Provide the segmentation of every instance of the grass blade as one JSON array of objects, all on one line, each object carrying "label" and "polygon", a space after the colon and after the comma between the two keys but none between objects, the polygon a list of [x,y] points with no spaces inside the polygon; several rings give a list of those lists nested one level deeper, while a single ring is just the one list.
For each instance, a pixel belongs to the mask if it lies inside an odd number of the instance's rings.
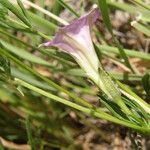
[{"label": "grass blade", "polygon": [[64,25],[68,25],[68,22],[67,22],[59,17],[50,12],[46,10],[31,2],[27,0],[24,0],[23,3],[24,4],[25,4],[32,7],[41,12],[45,14],[55,20],[59,22]]},{"label": "grass blade", "polygon": [[[127,49],[125,49],[126,53],[129,57],[135,57],[145,60],[150,60],[150,54],[149,54],[135,50]],[[106,45],[97,45],[97,46],[100,52],[101,50],[102,54],[112,53],[115,54],[119,55],[120,54],[117,47],[114,47]]]},{"label": "grass blade", "polygon": [[135,102],[142,106],[142,107],[146,112],[150,114],[150,105],[147,103],[141,98],[137,95],[127,86],[118,81],[117,82],[120,87],[121,87],[122,91],[122,93],[130,99],[134,100]]},{"label": "grass blade", "polygon": [[80,15],[73,9],[67,4],[62,0],[57,0],[63,7],[67,9],[73,14],[77,17],[80,17]]},{"label": "grass blade", "polygon": [[149,37],[150,37],[150,28],[146,27],[147,26],[143,24],[136,21],[132,21],[134,22],[131,22],[131,26],[132,26],[139,31],[143,33]]},{"label": "grass blade", "polygon": [[120,120],[104,112],[99,110],[95,110],[91,108],[86,108],[82,106],[69,101],[57,96],[42,90],[27,83],[21,80],[17,79],[16,80],[16,84],[18,84],[29,89],[34,91],[46,97],[50,98],[50,99],[61,103],[65,105],[73,108],[85,113],[85,114],[92,115],[95,117],[111,121],[115,123],[121,124],[143,132],[150,132],[150,128],[138,126],[134,124],[127,121]]},{"label": "grass blade", "polygon": [[137,15],[138,13],[138,11],[141,15],[141,20],[145,21],[150,22],[150,15],[149,11],[146,10],[146,11],[142,9],[141,10],[138,6],[138,9],[135,5],[131,5],[127,3],[115,2],[114,2],[110,0],[107,1],[107,2],[109,6],[113,9],[117,9],[127,12],[131,14]]},{"label": "grass blade", "polygon": [[46,78],[32,69],[32,68],[29,67],[13,56],[4,50],[0,48],[0,53],[12,60],[14,63],[15,61],[15,64],[27,70],[31,73],[44,81],[49,85],[57,89],[58,90],[59,90],[65,93],[71,97],[72,98],[78,103],[82,104],[82,105],[87,107],[89,108],[93,108],[93,105],[81,98],[77,96],[73,93],[70,92],[61,86],[57,84],[53,81],[47,78]]},{"label": "grass blade", "polygon": [[30,123],[29,117],[27,117],[26,122],[26,127],[28,138],[28,143],[30,144],[31,148],[31,150],[35,150],[34,141],[33,140],[31,128]]},{"label": "grass blade", "polygon": [[133,3],[135,3],[135,4],[140,6],[150,11],[150,6],[141,1],[137,0],[129,0]]},{"label": "grass blade", "polygon": [[36,28],[41,31],[44,31],[44,33],[51,34],[56,30],[57,30],[57,27],[54,23],[50,22],[43,18],[29,11],[28,10],[29,16],[30,21],[32,21],[32,24],[34,28]]},{"label": "grass blade", "polygon": [[21,12],[19,9],[18,9],[7,0],[0,0],[0,3],[5,7],[11,11],[13,13],[22,21],[29,27],[31,27],[31,25],[29,21],[27,19]]},{"label": "grass blade", "polygon": [[19,57],[34,63],[44,65],[51,67],[52,67],[51,64],[50,64],[46,61],[34,55],[33,55],[30,53],[22,49],[16,47],[8,43],[1,40],[1,43],[4,48],[8,51],[18,56],[19,56]]},{"label": "grass blade", "polygon": [[99,7],[101,11],[102,16],[105,24],[108,30],[111,34],[113,39],[116,44],[116,45],[118,48],[121,56],[124,60],[124,61],[128,68],[129,67],[134,73],[134,70],[133,70],[131,65],[130,64],[127,56],[125,52],[121,46],[118,41],[115,37],[113,33],[112,27],[109,16],[108,11],[108,6],[106,0],[98,0]]},{"label": "grass blade", "polygon": [[107,28],[111,34],[112,36],[113,34],[112,27],[109,16],[108,11],[108,6],[106,2],[106,0],[98,0],[99,8],[100,8],[103,19],[104,22]]},{"label": "grass blade", "polygon": [[150,95],[150,79],[149,81],[150,77],[150,72],[148,72],[143,76],[142,81],[143,87],[146,92],[149,97]]},{"label": "grass blade", "polygon": [[25,17],[28,18],[28,16],[26,10],[23,5],[21,1],[19,0],[17,0],[17,2],[21,9]]}]

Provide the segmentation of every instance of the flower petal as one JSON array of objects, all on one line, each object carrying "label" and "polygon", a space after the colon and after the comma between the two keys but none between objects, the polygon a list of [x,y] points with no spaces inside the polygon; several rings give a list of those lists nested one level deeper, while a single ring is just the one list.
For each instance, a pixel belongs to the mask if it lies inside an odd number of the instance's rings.
[{"label": "flower petal", "polygon": [[91,26],[96,20],[99,16],[100,14],[97,7],[87,14],[78,19],[73,21],[73,22],[66,26],[59,29],[59,30],[55,36],[50,42],[44,43],[42,44],[45,46],[54,46],[60,48],[65,51],[67,52],[71,52],[76,51],[75,49],[71,47],[68,43],[65,42],[63,38],[64,34],[63,33],[67,34],[74,39],[79,43],[83,45],[87,50],[93,51],[93,47],[91,38],[90,33],[90,28]]}]

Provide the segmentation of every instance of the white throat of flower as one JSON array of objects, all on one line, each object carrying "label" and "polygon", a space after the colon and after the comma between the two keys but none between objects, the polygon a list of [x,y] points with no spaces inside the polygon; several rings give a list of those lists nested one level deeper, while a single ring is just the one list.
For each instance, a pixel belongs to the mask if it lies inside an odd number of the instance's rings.
[{"label": "white throat of flower", "polygon": [[[63,40],[71,45],[71,47],[73,47],[77,50],[74,52],[83,58],[83,55],[87,61],[86,62],[89,63],[89,64],[93,70],[95,70],[97,73],[98,69],[99,63],[96,53],[95,55],[94,47],[93,50],[93,55],[90,55],[87,49],[88,48],[86,48],[81,44],[78,42],[73,38],[69,35],[65,33],[63,33],[64,35]],[[85,61],[83,65],[87,65],[86,64]]]},{"label": "white throat of flower", "polygon": [[63,40],[68,43],[73,47],[76,49],[75,53],[72,54],[72,55],[77,62],[84,70],[89,78],[93,81],[98,85],[98,87],[102,88],[104,92],[108,95],[110,95],[106,89],[106,88],[99,75],[99,67],[101,67],[101,66],[98,59],[96,54],[94,50],[94,49],[93,47],[93,52],[94,56],[89,55],[88,51],[83,45],[78,42],[73,38],[68,35],[69,34],[64,33],[64,37]]}]

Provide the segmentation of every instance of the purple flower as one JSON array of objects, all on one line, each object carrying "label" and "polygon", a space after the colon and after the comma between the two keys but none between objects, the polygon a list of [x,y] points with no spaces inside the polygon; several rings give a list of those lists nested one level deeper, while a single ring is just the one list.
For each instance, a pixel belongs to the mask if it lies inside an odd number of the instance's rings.
[{"label": "purple flower", "polygon": [[98,8],[95,8],[88,13],[78,19],[74,20],[73,22],[66,26],[59,29],[54,38],[50,41],[41,45],[46,46],[53,46],[58,48],[63,51],[68,53],[74,57],[77,62],[85,71],[90,77],[95,75],[93,74],[98,71],[99,63],[99,61],[95,52],[92,41],[90,31],[91,33],[91,28],[94,23],[98,18],[100,14]]},{"label": "purple flower", "polygon": [[86,73],[88,77],[96,83],[110,98],[114,98],[114,93],[119,95],[118,97],[120,97],[120,93],[119,94],[115,85],[111,79],[107,74],[102,68],[94,49],[92,41],[90,31],[91,33],[91,28],[94,23],[98,18],[100,14],[98,8],[95,8],[80,18],[74,21],[68,25],[59,29],[59,30],[55,36],[51,41],[41,44],[44,46],[53,46],[58,48],[65,52],[66,52],[73,56],[76,61],[83,69]]}]

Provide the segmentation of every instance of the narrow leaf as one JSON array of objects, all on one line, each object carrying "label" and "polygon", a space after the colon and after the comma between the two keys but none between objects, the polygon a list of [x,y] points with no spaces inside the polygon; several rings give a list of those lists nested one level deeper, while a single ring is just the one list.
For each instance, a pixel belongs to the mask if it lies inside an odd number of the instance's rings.
[{"label": "narrow leaf", "polygon": [[150,37],[150,28],[147,28],[149,27],[141,23],[139,23],[135,21],[133,21],[132,23],[131,21],[131,26],[132,26],[139,31],[143,33],[149,37]]},{"label": "narrow leaf", "polygon": [[28,137],[28,141],[31,147],[31,150],[35,150],[35,147],[32,134],[30,123],[29,117],[27,117],[26,122],[26,128]]},{"label": "narrow leaf", "polygon": [[57,0],[63,7],[67,9],[77,17],[81,16],[72,8],[67,4],[65,4],[67,3],[62,0]]},{"label": "narrow leaf", "polygon": [[124,60],[124,61],[128,68],[129,67],[134,73],[134,71],[131,66],[130,64],[127,56],[121,45],[120,45],[118,41],[115,37],[113,33],[112,27],[109,16],[108,10],[108,6],[106,0],[98,0],[99,8],[100,8],[103,19],[104,22],[108,30],[111,34],[113,39],[116,44],[116,45],[118,48],[121,56]]},{"label": "narrow leaf", "polygon": [[50,64],[46,61],[34,55],[33,55],[26,51],[20,48],[14,46],[8,43],[1,40],[1,43],[4,48],[8,51],[20,57],[21,58],[22,58],[31,62],[43,65],[50,66],[52,65]]},{"label": "narrow leaf", "polygon": [[28,15],[26,9],[25,10],[24,6],[20,0],[17,0],[17,2],[21,9],[25,17],[28,19]]},{"label": "narrow leaf", "polygon": [[149,97],[150,95],[150,72],[148,72],[143,76],[142,81],[142,83],[143,87]]},{"label": "narrow leaf", "polygon": [[21,12],[19,9],[17,9],[13,4],[12,6],[12,2],[11,4],[8,0],[0,0],[0,3],[5,7],[11,11],[13,13],[22,21],[29,27],[31,27],[30,23],[29,22],[26,18]]}]

